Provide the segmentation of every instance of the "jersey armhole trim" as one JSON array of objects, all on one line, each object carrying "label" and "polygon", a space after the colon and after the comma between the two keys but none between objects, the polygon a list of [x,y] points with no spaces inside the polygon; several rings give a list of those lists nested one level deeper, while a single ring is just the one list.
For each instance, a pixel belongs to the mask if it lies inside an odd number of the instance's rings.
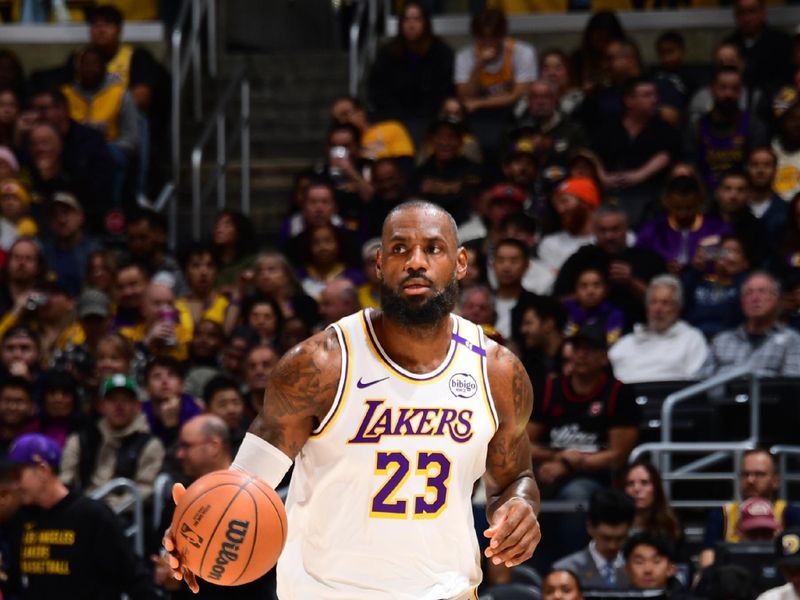
[{"label": "jersey armhole trim", "polygon": [[495,433],[499,428],[499,421],[490,387],[487,367],[488,359],[487,340],[481,327],[476,324],[480,346],[487,350],[484,355],[478,355],[481,367],[481,374],[484,391],[484,396],[487,406],[487,408],[493,422]]},{"label": "jersey armhole trim", "polygon": [[320,437],[335,420],[339,413],[349,387],[350,373],[350,348],[347,333],[337,323],[330,326],[336,333],[339,343],[342,355],[340,376],[336,394],[334,400],[330,409],[320,424],[311,434],[312,437]]}]

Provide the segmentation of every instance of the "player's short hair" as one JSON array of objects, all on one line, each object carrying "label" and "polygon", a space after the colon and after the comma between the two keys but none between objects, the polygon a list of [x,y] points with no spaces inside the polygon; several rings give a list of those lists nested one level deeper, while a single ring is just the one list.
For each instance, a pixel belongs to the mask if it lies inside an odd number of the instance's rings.
[{"label": "player's short hair", "polygon": [[437,212],[446,216],[450,226],[451,231],[458,244],[459,240],[458,227],[456,222],[452,215],[445,209],[439,205],[422,199],[413,199],[402,203],[392,209],[385,218],[383,225],[385,227],[393,216],[401,212],[414,209]]}]

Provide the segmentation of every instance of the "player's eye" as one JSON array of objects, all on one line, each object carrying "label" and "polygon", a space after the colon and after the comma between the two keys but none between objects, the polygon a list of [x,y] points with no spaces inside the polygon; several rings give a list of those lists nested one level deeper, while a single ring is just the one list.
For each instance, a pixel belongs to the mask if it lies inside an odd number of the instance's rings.
[{"label": "player's eye", "polygon": [[401,245],[394,245],[391,250],[393,254],[400,254],[404,252],[405,252],[405,246]]}]

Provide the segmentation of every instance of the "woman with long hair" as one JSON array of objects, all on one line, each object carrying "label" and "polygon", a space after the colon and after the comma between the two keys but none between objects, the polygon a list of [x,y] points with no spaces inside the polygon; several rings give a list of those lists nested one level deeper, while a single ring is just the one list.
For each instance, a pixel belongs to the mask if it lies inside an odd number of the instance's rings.
[{"label": "woman with long hair", "polygon": [[605,67],[606,49],[611,42],[625,40],[627,36],[619,20],[613,11],[599,11],[590,18],[583,32],[581,46],[573,53],[572,62],[577,82],[584,91],[589,91],[601,84],[605,77]]},{"label": "woman with long hair", "polygon": [[559,110],[566,115],[571,115],[584,99],[584,93],[577,87],[569,57],[564,51],[556,48],[546,49],[540,56],[539,65],[540,78],[549,82],[556,88]]},{"label": "woman with long hair", "polygon": [[254,261],[258,245],[253,225],[249,218],[237,211],[225,209],[217,215],[212,232],[212,241],[215,255],[219,268],[216,281],[216,287],[228,288],[235,285],[240,275],[248,269]]},{"label": "woman with long hair", "polygon": [[668,502],[664,491],[662,479],[657,469],[649,461],[637,460],[629,465],[624,473],[623,484],[625,493],[635,501],[636,511],[633,526],[634,531],[645,531],[666,536],[674,542],[678,542],[682,537],[682,529],[678,519]]}]

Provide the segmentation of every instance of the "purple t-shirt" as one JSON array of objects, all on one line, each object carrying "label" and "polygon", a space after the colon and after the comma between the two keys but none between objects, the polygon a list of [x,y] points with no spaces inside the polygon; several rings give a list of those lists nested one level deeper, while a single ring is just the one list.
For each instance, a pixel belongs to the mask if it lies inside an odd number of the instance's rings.
[{"label": "purple t-shirt", "polygon": [[660,216],[646,223],[638,232],[636,246],[642,248],[650,249],[658,254],[667,262],[676,261],[683,265],[690,263],[699,245],[708,246],[719,246],[722,236],[734,234],[732,227],[714,216],[703,215],[699,217],[691,228],[683,230],[676,229],[669,221],[668,216]]}]

